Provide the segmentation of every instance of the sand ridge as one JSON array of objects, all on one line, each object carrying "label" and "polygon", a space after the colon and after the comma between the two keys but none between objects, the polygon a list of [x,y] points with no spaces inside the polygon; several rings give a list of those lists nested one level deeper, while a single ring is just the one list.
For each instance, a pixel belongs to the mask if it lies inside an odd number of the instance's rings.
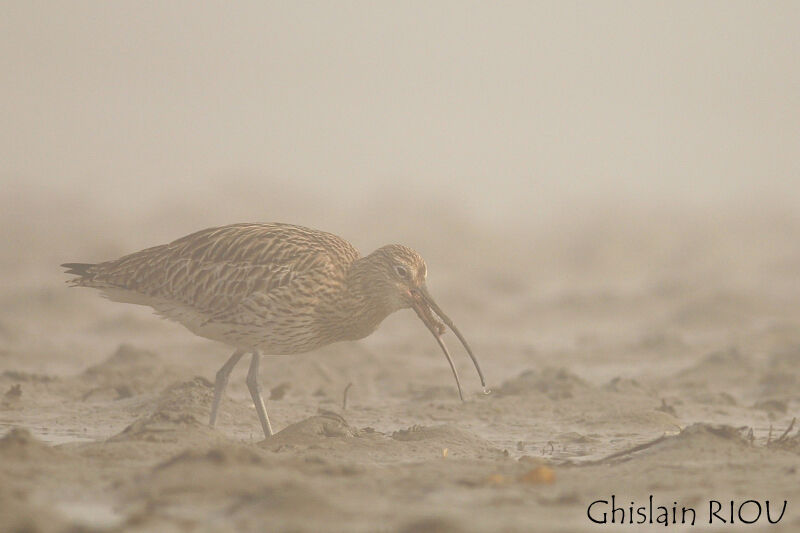
[{"label": "sand ridge", "polygon": [[[800,527],[799,423],[789,427],[800,412],[800,320],[792,269],[763,266],[800,263],[800,249],[787,247],[782,234],[753,231],[764,258],[741,258],[713,229],[696,235],[675,224],[670,242],[706,242],[665,269],[645,267],[652,258],[665,256],[659,248],[627,249],[623,239],[586,263],[571,257],[593,232],[591,224],[557,239],[540,238],[535,253],[522,253],[511,232],[500,239],[491,227],[475,230],[469,251],[457,246],[428,255],[431,291],[465,334],[481,360],[493,393],[484,396],[467,357],[446,334],[464,384],[466,402],[460,403],[447,366],[433,339],[412,313],[396,313],[363,342],[335,344],[309,354],[264,359],[261,378],[277,434],[264,440],[245,383],[246,363],[234,371],[214,429],[207,425],[215,374],[230,350],[199,339],[143,309],[102,301],[93,294],[64,287],[58,272],[15,274],[20,283],[0,289],[0,510],[13,509],[0,530],[67,531],[468,531],[593,531],[586,507],[597,499],[680,502],[706,513],[709,500],[789,500],[786,515],[768,531],[792,531]],[[707,262],[740,257],[736,271],[711,272]],[[452,236],[428,231],[420,241],[448,243]],[[498,265],[498,255],[515,259]]]}]

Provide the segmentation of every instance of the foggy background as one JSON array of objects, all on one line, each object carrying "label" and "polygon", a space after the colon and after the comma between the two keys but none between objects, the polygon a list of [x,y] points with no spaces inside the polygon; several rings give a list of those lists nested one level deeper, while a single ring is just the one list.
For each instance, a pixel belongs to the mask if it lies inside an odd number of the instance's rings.
[{"label": "foggy background", "polygon": [[[20,275],[38,271],[57,280],[53,266],[63,261],[100,261],[213,225],[243,221],[287,221],[340,233],[365,253],[386,242],[403,242],[419,248],[430,262],[453,260],[485,239],[485,251],[558,272],[570,266],[591,264],[610,275],[620,268],[599,255],[645,251],[650,259],[633,263],[627,275],[706,245],[691,244],[692,234],[709,231],[715,244],[729,239],[734,258],[753,256],[765,233],[796,234],[800,129],[800,8],[794,2],[600,2],[202,3],[194,2],[4,2],[0,8],[0,212],[0,240],[15,253],[3,254],[2,266]],[[723,255],[709,272],[724,266],[732,257]],[[792,238],[772,246],[779,256]],[[452,250],[436,250],[449,237]]]}]

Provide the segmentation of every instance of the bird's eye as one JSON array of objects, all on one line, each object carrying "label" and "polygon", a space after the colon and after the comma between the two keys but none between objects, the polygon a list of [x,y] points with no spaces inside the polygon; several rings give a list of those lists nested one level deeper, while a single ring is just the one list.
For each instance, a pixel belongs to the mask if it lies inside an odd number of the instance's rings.
[{"label": "bird's eye", "polygon": [[403,266],[397,265],[396,267],[395,265],[395,270],[398,275],[403,278],[407,278],[408,272]]}]

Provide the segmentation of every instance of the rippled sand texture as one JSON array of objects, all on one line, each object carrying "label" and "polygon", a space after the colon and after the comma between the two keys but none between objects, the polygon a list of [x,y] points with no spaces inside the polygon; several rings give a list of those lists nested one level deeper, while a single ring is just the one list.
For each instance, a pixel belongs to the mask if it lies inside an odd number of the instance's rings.
[{"label": "rippled sand texture", "polygon": [[[468,359],[448,334],[465,385],[466,403],[459,402],[448,366],[430,335],[410,311],[391,316],[372,337],[299,356],[265,359],[261,374],[277,434],[264,441],[244,383],[245,365],[233,372],[216,430],[206,426],[215,374],[229,350],[152,316],[146,309],[103,301],[89,290],[68,289],[57,265],[65,260],[99,260],[177,236],[196,227],[203,215],[176,217],[167,229],[154,217],[134,234],[113,218],[98,232],[62,227],[53,239],[31,226],[27,260],[7,257],[0,309],[0,529],[43,531],[248,531],[594,531],[585,514],[588,503],[614,495],[624,503],[654,495],[658,503],[695,506],[702,521],[708,500],[789,500],[786,515],[771,531],[793,531],[800,527],[800,424],[785,432],[800,411],[800,242],[793,238],[800,226],[794,215],[754,216],[719,208],[711,225],[698,214],[681,218],[632,212],[560,223],[551,228],[475,225],[453,208],[428,227],[410,219],[401,241],[420,249],[429,263],[429,286],[481,357],[493,394],[483,396]],[[388,240],[356,215],[338,215],[331,226],[365,251]],[[404,220],[403,208],[387,208],[385,216]],[[89,209],[80,223],[89,226],[99,215]]]},{"label": "rippled sand texture", "polygon": [[[800,336],[800,31],[800,2],[319,2],[30,2],[0,1],[0,300],[0,533],[89,531],[464,532],[616,531],[589,521],[586,508],[597,499],[692,507],[705,531],[708,501],[756,500],[789,503],[780,525],[767,526],[764,517],[746,531],[800,532],[800,421]],[[336,233],[366,254],[387,243],[410,245],[427,260],[429,291],[478,356],[492,394],[484,396],[470,359],[450,332],[444,336],[459,370],[466,402],[460,403],[450,368],[432,336],[410,309],[391,316],[369,337],[300,356],[262,359],[259,370],[275,435],[265,441],[245,383],[246,360],[233,372],[214,430],[207,425],[215,375],[233,350],[198,337],[140,307],[110,302],[88,289],[67,288],[60,263],[105,261],[206,228],[240,222],[286,222]],[[739,531],[717,522],[712,530]]]}]

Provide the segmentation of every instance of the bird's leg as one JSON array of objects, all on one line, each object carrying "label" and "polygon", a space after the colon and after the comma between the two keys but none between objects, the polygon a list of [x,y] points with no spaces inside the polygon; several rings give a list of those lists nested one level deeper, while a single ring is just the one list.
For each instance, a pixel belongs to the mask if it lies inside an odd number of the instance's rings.
[{"label": "bird's leg", "polygon": [[258,378],[259,368],[259,363],[261,354],[257,349],[252,352],[251,362],[246,381],[258,415],[260,420],[265,437],[270,437],[273,433],[264,402],[261,393],[261,386]]},{"label": "bird's leg", "polygon": [[221,402],[222,396],[227,385],[229,376],[235,366],[245,353],[243,350],[236,350],[219,370],[216,375],[215,384],[214,397],[211,409],[209,425],[213,427],[215,426],[218,409]]}]

